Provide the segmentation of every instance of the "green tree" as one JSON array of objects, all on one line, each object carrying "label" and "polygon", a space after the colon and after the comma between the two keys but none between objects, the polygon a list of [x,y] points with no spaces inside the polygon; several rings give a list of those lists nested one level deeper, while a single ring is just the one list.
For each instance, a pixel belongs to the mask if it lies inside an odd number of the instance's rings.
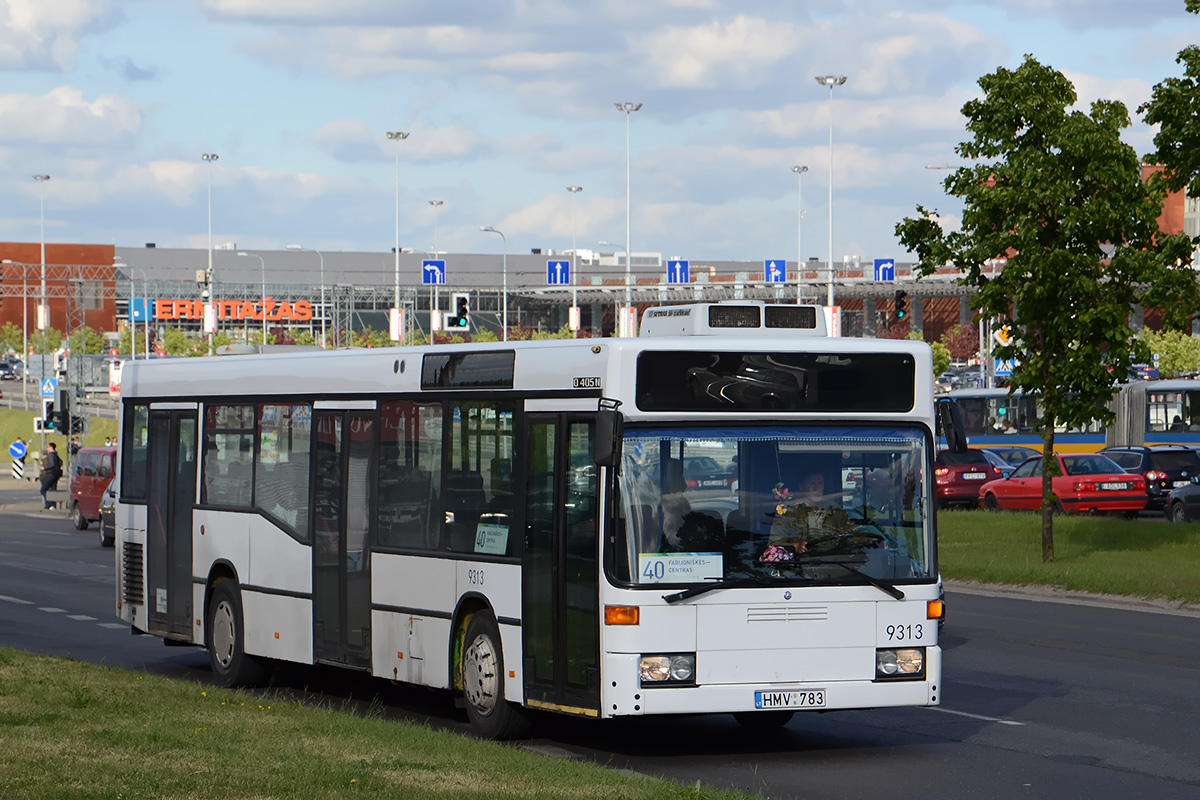
[{"label": "green tree", "polygon": [[1200,340],[1180,331],[1174,330],[1165,330],[1159,333],[1145,328],[1138,337],[1157,360],[1157,367],[1162,378],[1172,378],[1194,373],[1200,368]]},{"label": "green tree", "polygon": [[[1040,396],[1043,415],[1038,424],[1043,440],[1042,558],[1054,559],[1052,478],[1058,463],[1052,458],[1055,426],[1082,427],[1097,419],[1110,423],[1113,415],[1106,407],[1120,378],[1147,355],[1126,322],[1134,303],[1164,308],[1175,304],[1191,313],[1197,306],[1197,289],[1189,266],[1190,246],[1186,237],[1159,235],[1157,223],[1165,194],[1157,184],[1142,182],[1138,155],[1119,136],[1131,121],[1123,103],[1096,100],[1088,113],[1071,110],[1078,98],[1068,78],[1028,56],[1017,70],[1000,69],[978,80],[984,97],[967,102],[962,110],[971,139],[958,145],[955,152],[973,164],[959,168],[944,181],[947,192],[965,202],[961,231],[946,234],[923,206],[895,227],[902,244],[918,254],[922,276],[947,263],[956,264],[975,293],[971,302],[978,315],[1012,331],[1011,343],[994,349],[996,356],[1016,363],[1010,385]],[[984,264],[997,256],[1007,256],[1007,266],[991,277]]]},{"label": "green tree", "polygon": [[11,322],[7,322],[3,327],[0,327],[0,352],[7,352],[11,350],[24,356],[21,352],[24,344],[24,335],[22,329]]},{"label": "green tree", "polygon": [[72,354],[100,354],[105,352],[107,341],[101,333],[89,327],[82,327],[72,333],[69,339],[69,344]]},{"label": "green tree", "polygon": [[[1190,197],[1200,197],[1200,48],[1193,44],[1178,53],[1176,61],[1184,67],[1184,76],[1165,79],[1153,88],[1151,100],[1138,108],[1147,124],[1160,126],[1154,138],[1155,151],[1146,156],[1147,163],[1159,164],[1167,168],[1161,176],[1155,176],[1174,192],[1186,187]],[[1200,13],[1200,0],[1186,0],[1185,7],[1189,13]]]},{"label": "green tree", "polygon": [[35,331],[30,333],[29,338],[29,343],[33,354],[47,355],[52,353],[59,349],[63,343],[63,333],[55,328],[50,328],[43,331]]}]

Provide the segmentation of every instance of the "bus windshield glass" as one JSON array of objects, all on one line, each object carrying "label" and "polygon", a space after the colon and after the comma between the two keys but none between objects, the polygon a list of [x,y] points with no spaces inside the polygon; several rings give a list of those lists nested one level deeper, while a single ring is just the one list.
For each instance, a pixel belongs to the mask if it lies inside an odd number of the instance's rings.
[{"label": "bus windshield glass", "polygon": [[659,584],[691,585],[737,579],[758,583],[861,583],[862,574],[888,582],[928,581],[937,575],[928,543],[932,540],[927,437],[916,427],[785,426],[756,427],[626,429],[622,453],[618,539],[612,569],[615,580],[636,585]]}]

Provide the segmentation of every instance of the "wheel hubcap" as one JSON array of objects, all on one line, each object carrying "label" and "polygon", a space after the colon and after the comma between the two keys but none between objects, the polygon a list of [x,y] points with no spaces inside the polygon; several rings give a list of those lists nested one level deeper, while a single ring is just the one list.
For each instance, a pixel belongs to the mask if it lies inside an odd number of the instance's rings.
[{"label": "wheel hubcap", "polygon": [[223,601],[218,603],[214,611],[212,622],[212,633],[213,653],[218,664],[223,668],[227,668],[232,661],[233,656],[235,631],[232,609],[227,602]]},{"label": "wheel hubcap", "polygon": [[496,705],[498,690],[498,663],[494,646],[490,637],[481,634],[470,644],[464,655],[463,672],[464,694],[467,702],[481,714],[490,714]]}]

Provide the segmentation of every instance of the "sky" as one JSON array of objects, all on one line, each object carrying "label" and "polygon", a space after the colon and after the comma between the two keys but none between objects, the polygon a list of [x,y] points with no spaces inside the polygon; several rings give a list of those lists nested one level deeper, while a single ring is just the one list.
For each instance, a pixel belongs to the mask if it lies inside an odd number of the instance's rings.
[{"label": "sky", "polygon": [[[418,252],[480,253],[591,249],[612,252],[626,241],[627,190],[632,250],[698,260],[826,259],[830,252],[830,154],[833,257],[908,259],[893,234],[896,223],[923,203],[954,228],[962,210],[940,187],[955,156],[965,136],[961,107],[978,93],[978,78],[1031,55],[1072,79],[1084,110],[1095,99],[1122,100],[1134,121],[1123,137],[1140,155],[1150,151],[1153,133],[1135,113],[1158,81],[1183,74],[1175,54],[1200,39],[1200,17],[1184,13],[1184,0],[906,0],[281,0],[0,0],[0,240],[37,242],[43,218],[46,242],[206,248],[211,187],[212,242],[264,250],[296,244],[325,251],[391,252],[395,241]],[[844,74],[846,82],[831,92],[813,78]],[[631,115],[613,107],[625,101],[645,104]],[[506,244],[479,229],[485,225],[504,232]],[[387,131],[409,132],[402,141],[387,140]]]}]

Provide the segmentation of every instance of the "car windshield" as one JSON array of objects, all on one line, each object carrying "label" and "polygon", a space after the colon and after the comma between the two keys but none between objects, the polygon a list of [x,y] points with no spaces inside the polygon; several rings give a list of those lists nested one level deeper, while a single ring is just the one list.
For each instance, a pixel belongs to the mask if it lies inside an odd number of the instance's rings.
[{"label": "car windshield", "polygon": [[1177,451],[1162,451],[1152,452],[1150,456],[1151,467],[1158,470],[1174,472],[1185,470],[1195,470],[1200,464],[1200,458],[1195,451],[1185,450]]},{"label": "car windshield", "polygon": [[969,449],[963,452],[954,452],[947,450],[940,451],[937,455],[935,462],[937,466],[987,465],[989,463],[986,457],[982,452],[973,449]]},{"label": "car windshield", "polygon": [[[805,426],[625,429],[620,478],[620,517],[615,560],[609,567],[615,580],[636,584],[695,584],[744,578],[753,583],[797,582],[862,583],[847,568],[885,581],[926,580],[937,574],[932,562],[927,439],[920,429],[889,427],[806,427]],[[694,480],[688,470],[693,458],[717,465],[713,479]]]},{"label": "car windshield", "polygon": [[1066,475],[1073,476],[1122,473],[1125,472],[1118,464],[1108,457],[1096,454],[1098,455],[1065,455],[1060,458]]}]

